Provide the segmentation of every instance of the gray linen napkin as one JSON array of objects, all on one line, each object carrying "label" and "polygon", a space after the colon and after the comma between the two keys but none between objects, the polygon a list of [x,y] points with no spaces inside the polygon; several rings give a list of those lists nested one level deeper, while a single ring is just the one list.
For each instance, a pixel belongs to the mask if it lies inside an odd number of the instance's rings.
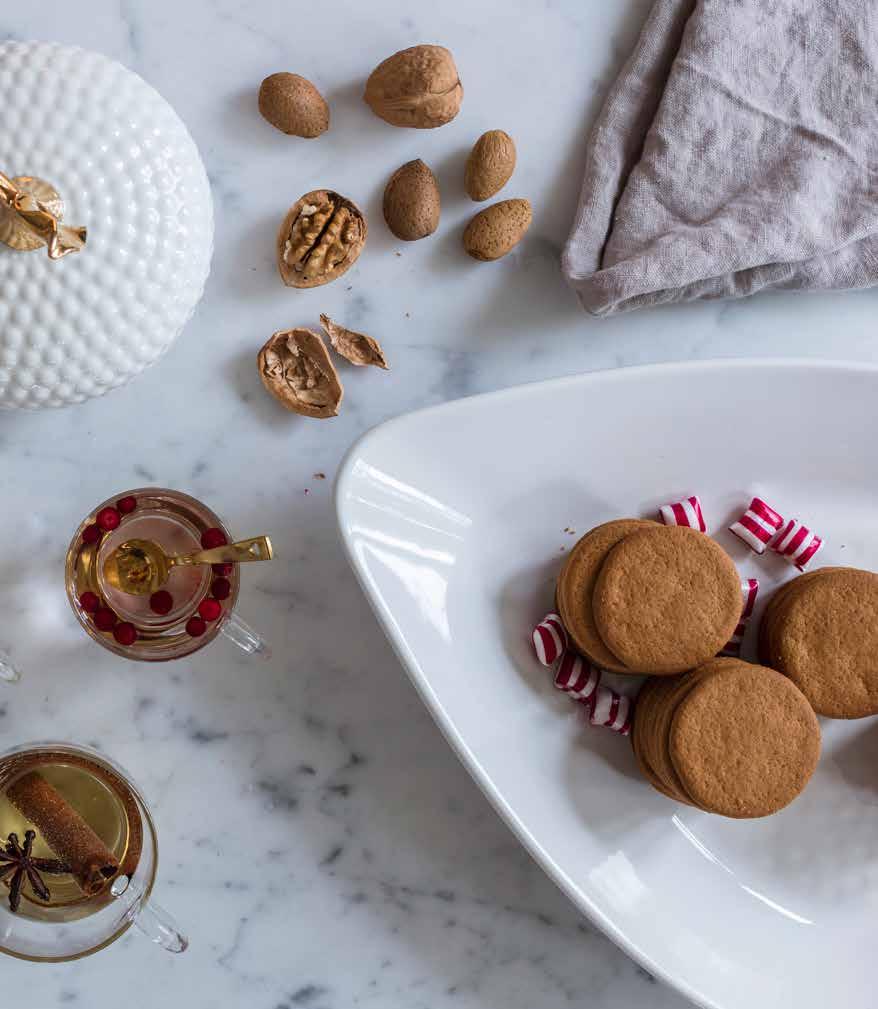
[{"label": "gray linen napkin", "polygon": [[590,137],[584,182],[574,226],[562,257],[563,272],[587,311],[601,317],[649,305],[713,298],[746,296],[767,289],[822,290],[864,288],[878,283],[878,19],[876,0],[656,0],[634,52],[611,90]]}]

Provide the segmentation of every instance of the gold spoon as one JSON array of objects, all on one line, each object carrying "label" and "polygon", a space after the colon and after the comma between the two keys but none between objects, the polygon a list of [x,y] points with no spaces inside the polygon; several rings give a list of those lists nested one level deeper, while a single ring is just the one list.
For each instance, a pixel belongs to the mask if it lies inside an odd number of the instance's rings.
[{"label": "gold spoon", "polygon": [[104,577],[109,585],[126,593],[136,595],[151,594],[167,582],[171,568],[176,566],[201,565],[232,562],[236,563],[271,560],[273,555],[270,539],[266,536],[260,536],[185,555],[168,555],[157,542],[140,539],[131,539],[120,544],[104,562],[103,571]]}]

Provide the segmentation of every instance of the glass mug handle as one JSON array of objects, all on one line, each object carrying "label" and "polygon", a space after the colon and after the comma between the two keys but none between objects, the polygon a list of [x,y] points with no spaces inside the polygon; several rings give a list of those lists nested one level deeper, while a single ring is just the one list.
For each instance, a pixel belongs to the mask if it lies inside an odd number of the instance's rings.
[{"label": "glass mug handle", "polygon": [[16,683],[21,677],[21,671],[15,666],[4,652],[0,649],[0,682],[8,684]]},{"label": "glass mug handle", "polygon": [[271,658],[271,650],[265,639],[254,630],[233,611],[221,625],[220,629],[223,635],[248,654],[257,656],[266,660]]},{"label": "glass mug handle", "polygon": [[[189,947],[189,939],[180,929],[172,915],[151,899],[146,901],[141,897],[132,906],[128,914],[137,930],[148,939],[170,953],[182,953]],[[120,876],[113,883],[110,891],[114,897],[120,897],[128,888],[129,880],[127,876]]]}]

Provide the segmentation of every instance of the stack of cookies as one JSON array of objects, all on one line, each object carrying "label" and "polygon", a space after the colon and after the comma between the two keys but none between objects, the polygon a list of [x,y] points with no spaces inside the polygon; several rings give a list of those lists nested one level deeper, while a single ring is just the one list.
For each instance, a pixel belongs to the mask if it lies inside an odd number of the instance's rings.
[{"label": "stack of cookies", "polygon": [[631,737],[634,752],[643,774],[657,790],[678,801],[730,818],[764,817],[783,808],[803,790],[815,768],[820,754],[820,732],[817,719],[804,694],[786,677],[772,669],[731,658],[714,659],[681,676],[649,679],[638,696],[637,712]]},{"label": "stack of cookies", "polygon": [[577,542],[560,573],[556,594],[558,611],[575,648],[599,667],[615,672],[667,676],[687,671],[714,657],[732,637],[742,612],[742,584],[733,562],[717,543],[698,530],[679,526],[666,526],[646,520],[620,519],[596,527]]},{"label": "stack of cookies", "polygon": [[800,576],[782,586],[773,596],[763,616],[759,632],[759,652],[761,661],[783,673],[798,686],[818,714],[847,719],[878,714],[878,574],[863,570],[827,567]]},{"label": "stack of cookies", "polygon": [[[638,696],[631,738],[637,762],[648,781],[664,795],[702,810],[736,818],[762,817],[782,809],[802,791],[814,771],[820,753],[820,731],[815,712],[852,715],[878,711],[878,661],[870,667],[865,658],[878,654],[878,574],[827,569],[797,578],[776,595],[761,626],[762,666],[717,656],[734,635],[742,614],[742,583],[731,558],[700,529],[623,518],[596,527],[579,540],[563,566],[556,586],[556,606],[571,646],[595,666],[612,672],[649,675]],[[862,673],[871,667],[877,671],[871,678]]]}]

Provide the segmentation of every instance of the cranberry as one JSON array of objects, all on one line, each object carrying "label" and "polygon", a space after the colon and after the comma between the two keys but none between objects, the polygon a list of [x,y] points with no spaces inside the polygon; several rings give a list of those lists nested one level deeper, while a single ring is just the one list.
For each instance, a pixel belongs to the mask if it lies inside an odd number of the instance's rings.
[{"label": "cranberry", "polygon": [[120,644],[124,646],[132,646],[137,639],[138,635],[135,626],[129,622],[123,622],[116,625],[113,631],[114,638]]},{"label": "cranberry", "polygon": [[206,598],[198,605],[198,612],[203,619],[207,621],[214,621],[219,617],[222,611],[221,605],[216,599],[210,598]]},{"label": "cranberry", "polygon": [[115,529],[119,526],[121,519],[120,515],[116,508],[112,507],[105,507],[99,511],[96,517],[96,523],[103,531],[111,531]]},{"label": "cranberry", "polygon": [[82,535],[82,540],[84,544],[89,545],[96,543],[102,538],[102,531],[99,525],[95,524],[91,524],[84,529]]},{"label": "cranberry", "polygon": [[199,637],[203,635],[207,629],[205,621],[199,617],[193,616],[186,622],[186,630],[189,635],[193,637]]},{"label": "cranberry", "polygon": [[100,598],[94,593],[90,591],[84,591],[79,598],[80,605],[87,613],[94,613],[100,606]]},{"label": "cranberry", "polygon": [[165,615],[169,613],[173,606],[173,598],[170,592],[166,590],[158,590],[151,595],[149,600],[150,608],[156,613],[160,615]]},{"label": "cranberry", "polygon": [[102,631],[111,631],[117,622],[117,616],[112,610],[105,606],[102,606],[97,609],[93,616],[94,622],[97,628]]},{"label": "cranberry", "polygon": [[229,597],[231,590],[230,582],[225,578],[217,578],[212,582],[211,593],[215,600],[224,600]]},{"label": "cranberry", "polygon": [[136,497],[128,495],[118,500],[115,507],[123,514],[128,514],[134,511],[137,505]]},{"label": "cranberry", "polygon": [[214,527],[204,531],[201,536],[201,544],[204,549],[210,549],[226,545],[228,541],[225,533],[221,529]]},{"label": "cranberry", "polygon": [[224,577],[228,577],[233,571],[233,563],[218,563],[212,565],[212,570],[217,576]]}]

